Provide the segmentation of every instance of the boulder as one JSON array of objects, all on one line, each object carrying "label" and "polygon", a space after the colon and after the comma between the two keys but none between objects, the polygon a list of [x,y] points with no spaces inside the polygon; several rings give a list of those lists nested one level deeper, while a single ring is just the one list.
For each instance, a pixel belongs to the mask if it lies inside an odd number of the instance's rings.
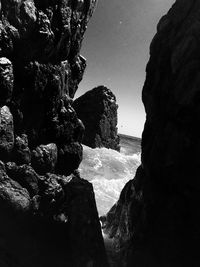
[{"label": "boulder", "polygon": [[114,149],[120,151],[119,141],[119,137],[117,134],[117,112],[118,106],[116,103],[116,99],[115,95],[111,91],[111,90],[103,86],[99,86],[87,92],[83,95],[78,98],[74,101],[73,106],[78,116],[82,121],[85,127],[85,131],[83,140],[83,144],[93,148],[100,147],[104,147]]}]

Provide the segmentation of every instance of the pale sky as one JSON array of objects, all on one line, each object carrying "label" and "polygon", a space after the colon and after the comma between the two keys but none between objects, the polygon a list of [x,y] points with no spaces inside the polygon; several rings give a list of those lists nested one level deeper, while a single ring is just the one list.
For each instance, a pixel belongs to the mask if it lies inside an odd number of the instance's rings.
[{"label": "pale sky", "polygon": [[118,112],[118,132],[134,136],[141,137],[142,132],[145,120],[145,113],[141,98],[142,89],[145,79],[145,70],[149,57],[149,45],[156,31],[156,27],[159,20],[169,9],[175,1],[169,0],[99,0],[96,10],[88,26],[85,36],[81,53],[87,60],[87,68],[83,80],[80,84],[75,98],[89,90],[99,85],[104,85],[111,89],[116,96],[119,107]]}]

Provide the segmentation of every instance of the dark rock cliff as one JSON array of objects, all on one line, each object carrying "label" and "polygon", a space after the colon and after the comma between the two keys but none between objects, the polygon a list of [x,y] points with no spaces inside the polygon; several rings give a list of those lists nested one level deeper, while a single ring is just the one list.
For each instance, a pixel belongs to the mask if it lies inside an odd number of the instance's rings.
[{"label": "dark rock cliff", "polygon": [[200,77],[200,38],[200,0],[189,1],[185,0],[177,0],[168,13],[160,21],[157,28],[157,32],[151,44],[150,51],[150,59],[146,69],[147,74],[142,96],[147,116],[142,138],[142,164],[139,168],[134,179],[125,186],[118,202],[107,215],[105,226],[105,231],[113,237],[122,261],[120,266],[149,267],[156,266],[160,267],[165,266],[175,267],[190,266],[200,266],[199,244],[200,240],[200,211],[199,207],[200,197],[200,168],[199,155],[200,133],[199,127],[200,117],[200,89],[199,85]]},{"label": "dark rock cliff", "polygon": [[87,61],[79,54],[85,30],[96,4],[96,0],[46,0],[42,1],[34,0],[0,0],[0,7],[0,208],[1,212],[0,221],[0,266],[10,267],[81,266],[107,266],[105,253],[92,185],[79,177],[77,170],[82,158],[82,147],[80,143],[83,135],[84,128],[71,105],[73,97],[82,78]]},{"label": "dark rock cliff", "polygon": [[117,112],[118,106],[116,103],[116,98],[114,94],[109,89],[104,86],[99,86],[87,92],[83,95],[78,98],[74,101],[73,106],[78,116],[82,121],[84,123],[85,129],[83,141],[83,144],[93,148],[100,147],[104,147],[114,149],[120,151],[119,141],[119,137],[117,134]]}]

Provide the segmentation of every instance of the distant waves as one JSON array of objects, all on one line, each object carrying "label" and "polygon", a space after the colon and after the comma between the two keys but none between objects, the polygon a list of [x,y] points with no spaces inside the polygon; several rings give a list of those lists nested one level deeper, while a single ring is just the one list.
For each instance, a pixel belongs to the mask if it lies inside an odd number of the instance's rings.
[{"label": "distant waves", "polygon": [[81,164],[79,169],[82,177],[86,179],[92,183],[94,188],[97,206],[99,215],[105,214],[113,205],[118,199],[120,193],[126,182],[134,177],[136,170],[140,163],[140,152],[137,151],[133,154],[127,153],[128,147],[123,147],[122,154],[114,150],[104,148],[100,148],[92,149],[88,147],[83,145],[83,160]]}]

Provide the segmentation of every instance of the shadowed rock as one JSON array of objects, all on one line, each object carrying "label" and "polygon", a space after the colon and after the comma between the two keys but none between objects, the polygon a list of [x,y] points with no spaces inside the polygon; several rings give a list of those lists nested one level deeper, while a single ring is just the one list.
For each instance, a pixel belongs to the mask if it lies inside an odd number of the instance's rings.
[{"label": "shadowed rock", "polygon": [[116,103],[116,99],[115,95],[111,91],[111,90],[103,86],[99,86],[87,92],[83,95],[74,101],[73,106],[76,111],[78,116],[82,121],[85,127],[85,131],[83,139],[83,144],[93,148],[100,147],[104,147],[113,149],[120,150],[119,141],[119,137],[117,134],[117,112],[118,106]]},{"label": "shadowed rock", "polygon": [[13,117],[11,113],[9,108],[6,106],[2,106],[4,107],[0,107],[0,159],[3,159],[8,160],[9,156],[10,157],[12,150],[14,146],[14,134],[13,121]]},{"label": "shadowed rock", "polygon": [[21,164],[29,164],[31,161],[31,154],[30,150],[28,146],[28,142],[27,135],[25,134],[20,135],[22,136],[17,136],[15,139],[15,143],[13,155],[13,158],[16,163],[20,165]]},{"label": "shadowed rock", "polygon": [[0,266],[13,267],[44,267],[107,266],[107,262],[93,190],[91,184],[81,179],[76,171],[82,159],[82,148],[81,143],[84,127],[71,105],[72,99],[82,78],[86,65],[86,60],[79,54],[86,27],[96,5],[96,0],[68,1],[69,0],[54,1],[46,0],[42,1],[36,0],[0,0],[0,161],[0,208],[1,212],[0,227]]},{"label": "shadowed rock", "polygon": [[150,267],[168,266],[172,267],[193,266],[200,266],[200,258],[198,248],[200,240],[200,232],[199,228],[200,220],[199,201],[200,195],[199,140],[200,132],[199,128],[200,114],[200,89],[199,85],[200,77],[199,69],[200,55],[199,49],[200,41],[198,37],[200,33],[200,25],[199,20],[200,0],[189,1],[183,0],[177,0],[168,13],[160,21],[157,28],[157,32],[151,44],[150,51],[150,59],[146,69],[146,79],[143,90],[142,96],[147,116],[142,138],[142,164],[137,173],[135,178],[126,185],[122,192],[118,202],[107,215],[107,227],[104,222],[106,231],[114,237],[121,254],[122,262],[121,266]]},{"label": "shadowed rock", "polygon": [[57,161],[57,153],[58,153],[56,145],[52,143],[52,144],[45,145],[41,145],[36,148],[36,149],[32,151],[32,165],[36,171],[40,174],[44,174],[48,172],[52,172],[56,169],[55,168]]},{"label": "shadowed rock", "polygon": [[7,58],[3,57],[1,58],[0,59],[0,103],[6,103],[11,99],[13,90],[13,83],[14,79],[12,63]]},{"label": "shadowed rock", "polygon": [[7,176],[4,164],[0,160],[0,198],[1,208],[3,204],[3,206],[13,210],[14,212],[27,213],[30,208],[31,204],[31,200],[28,191],[19,184],[18,182],[14,181]]},{"label": "shadowed rock", "polygon": [[18,166],[13,162],[8,162],[6,165],[7,175],[8,173],[9,177],[16,181],[23,187],[27,189],[31,196],[37,195],[39,191],[38,183],[39,181],[39,177],[38,175],[31,166],[27,165],[24,165]]}]

